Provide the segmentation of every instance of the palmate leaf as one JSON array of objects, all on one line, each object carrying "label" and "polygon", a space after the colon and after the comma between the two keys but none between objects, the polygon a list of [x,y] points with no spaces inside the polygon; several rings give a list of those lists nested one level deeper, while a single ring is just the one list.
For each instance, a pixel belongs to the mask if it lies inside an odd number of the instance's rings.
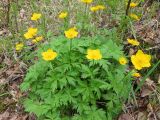
[{"label": "palmate leaf", "polygon": [[58,80],[59,85],[61,89],[67,85],[67,81],[66,76],[63,77]]},{"label": "palmate leaf", "polygon": [[123,55],[122,48],[121,46],[117,46],[116,43],[111,40],[107,40],[109,41],[105,44],[104,44],[102,48],[101,47],[102,51],[101,49],[103,56],[104,54],[104,58],[115,58],[113,59],[118,60],[120,56],[122,56]]},{"label": "palmate leaf", "polygon": [[29,71],[26,76],[23,83],[22,83],[20,87],[22,91],[28,90],[30,86],[30,84],[33,84],[31,83],[35,81],[38,80],[39,77],[43,78],[44,76],[45,78],[46,72],[48,69],[49,64],[43,61],[41,61],[37,63],[36,64],[29,68]]},{"label": "palmate leaf", "polygon": [[103,80],[97,79],[92,80],[92,83],[91,83],[93,87],[102,89],[103,90],[108,90],[112,88],[112,85],[108,83]]},{"label": "palmate leaf", "polygon": [[92,106],[90,110],[91,111],[86,111],[85,114],[87,114],[87,120],[106,120],[107,119],[106,116],[105,110],[104,112],[102,109],[98,109],[94,106]]},{"label": "palmate leaf", "polygon": [[70,64],[66,63],[69,61],[67,59],[66,62],[64,61],[61,62],[65,63],[55,68],[54,71],[61,72],[66,73],[64,72],[68,71],[72,69]]},{"label": "palmate leaf", "polygon": [[90,69],[87,65],[83,65],[82,63],[81,68],[82,76],[80,77],[85,78],[92,77],[92,73]]},{"label": "palmate leaf", "polygon": [[[56,87],[57,87],[59,86],[62,90],[65,86],[70,85],[75,86],[76,84],[76,79],[74,77],[66,75],[65,77],[64,75],[64,77],[57,80],[57,83],[55,82],[51,84],[54,85]],[[57,85],[58,83],[58,86]]]},{"label": "palmate leaf", "polygon": [[94,93],[93,95],[92,90],[88,84],[87,86],[87,83],[80,81],[78,81],[78,85],[79,83],[78,87],[73,90],[74,96],[78,96],[78,95],[82,96],[82,100],[87,101],[93,99],[94,99]]},{"label": "palmate leaf", "polygon": [[86,120],[85,116],[83,115],[81,115],[75,114],[72,119],[73,120]]},{"label": "palmate leaf", "polygon": [[49,112],[46,116],[46,119],[44,120],[61,120],[60,115],[60,113],[55,111],[51,111],[53,112]]},{"label": "palmate leaf", "polygon": [[58,83],[56,79],[51,85],[51,88],[53,92],[57,89],[58,85]]},{"label": "palmate leaf", "polygon": [[106,71],[108,71],[108,68],[110,64],[110,62],[104,59],[100,59],[102,60],[94,61],[90,61],[89,66],[91,67],[96,65],[100,65],[98,66],[101,67]]},{"label": "palmate leaf", "polygon": [[99,61],[98,62],[98,63],[101,67],[102,65],[102,68],[106,71],[110,70],[109,69],[108,66],[109,68],[110,62],[106,60],[101,60]]},{"label": "palmate leaf", "polygon": [[20,86],[20,88],[23,92],[24,91],[28,90],[30,86],[30,82],[23,82]]},{"label": "palmate leaf", "polygon": [[80,98],[77,103],[78,104],[74,104],[74,108],[78,110],[77,111],[81,116],[84,112],[85,111],[89,111],[90,110],[90,106],[88,102],[87,102],[81,100],[80,102]]},{"label": "palmate leaf", "polygon": [[[96,93],[96,96],[94,94],[95,98],[97,98],[100,99],[101,98],[101,90],[109,90],[112,86],[110,84],[104,81],[99,79],[93,79],[92,82],[90,83],[90,87],[92,92]],[[97,97],[96,97],[97,96]]]},{"label": "palmate leaf", "polygon": [[27,99],[26,101],[25,99],[24,105],[26,109],[25,108],[26,111],[35,113],[38,117],[42,115],[47,113],[50,109],[50,106],[41,104],[40,103],[36,103],[29,99]]},{"label": "palmate leaf", "polygon": [[75,86],[76,85],[76,81],[75,78],[74,78],[71,76],[66,76],[66,78],[69,84]]},{"label": "palmate leaf", "polygon": [[45,102],[45,104],[47,104],[51,106],[53,110],[60,109],[61,106],[67,106],[72,103],[75,104],[77,104],[77,98],[73,97],[72,92],[72,90],[66,88],[65,91],[60,90],[55,92],[54,95],[53,95],[46,97]]}]

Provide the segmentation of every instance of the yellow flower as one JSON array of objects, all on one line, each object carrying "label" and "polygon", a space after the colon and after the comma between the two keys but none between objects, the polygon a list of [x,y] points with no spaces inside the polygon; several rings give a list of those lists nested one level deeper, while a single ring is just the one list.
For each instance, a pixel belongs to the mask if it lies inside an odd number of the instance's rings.
[{"label": "yellow flower", "polygon": [[150,62],[151,58],[151,56],[147,54],[144,54],[142,50],[137,50],[139,51],[135,54],[137,55],[132,55],[131,57],[131,61],[135,68],[135,69],[140,70],[145,67],[150,67],[151,66]]},{"label": "yellow flower", "polygon": [[134,19],[138,21],[141,19],[135,14],[130,14],[129,16]]},{"label": "yellow flower", "polygon": [[23,43],[17,43],[16,46],[16,50],[18,51],[22,50],[22,49],[24,45]]},{"label": "yellow flower", "polygon": [[94,0],[81,0],[83,3],[89,4]]},{"label": "yellow flower", "polygon": [[26,39],[30,39],[33,38],[33,35],[28,32],[24,34],[24,36]]},{"label": "yellow flower", "polygon": [[33,38],[32,43],[37,43],[37,41],[38,40],[34,39]]},{"label": "yellow flower", "polygon": [[69,30],[65,31],[65,36],[69,39],[70,39],[74,38],[78,36],[78,33],[75,27],[71,28]]},{"label": "yellow flower", "polygon": [[32,34],[33,36],[37,34],[38,29],[36,28],[29,28],[28,31],[28,33]]},{"label": "yellow flower", "polygon": [[42,36],[38,36],[40,37],[36,37],[37,42],[41,41],[43,38]]},{"label": "yellow flower", "polygon": [[40,19],[41,15],[42,14],[37,13],[33,13],[32,18],[31,16],[31,20],[36,21],[39,19]]},{"label": "yellow flower", "polygon": [[42,40],[44,38],[41,36],[37,37],[31,41],[34,43],[36,43]]},{"label": "yellow flower", "polygon": [[68,13],[66,12],[62,12],[59,14],[59,18],[63,19],[67,17]]},{"label": "yellow flower", "polygon": [[140,73],[136,72],[137,73],[133,73],[132,76],[135,77],[141,77]]},{"label": "yellow flower", "polygon": [[96,6],[90,7],[90,10],[93,12],[95,12],[99,10],[104,10],[105,8],[106,7],[102,5],[98,5]]},{"label": "yellow flower", "polygon": [[50,61],[55,59],[57,55],[58,54],[51,49],[49,49],[45,52],[42,52],[42,56],[45,61]]},{"label": "yellow flower", "polygon": [[131,9],[132,8],[133,8],[137,6],[139,4],[132,2],[130,4]]},{"label": "yellow flower", "polygon": [[135,39],[127,39],[128,43],[132,45],[138,46],[140,43]]},{"label": "yellow flower", "polygon": [[102,59],[102,55],[99,49],[91,50],[93,49],[88,49],[87,52],[87,56],[86,54],[87,59],[92,60],[98,60]]},{"label": "yellow flower", "polygon": [[98,10],[98,8],[94,6],[89,8],[91,9],[90,10],[93,12],[99,11]]},{"label": "yellow flower", "polygon": [[36,28],[29,28],[28,30],[24,35],[24,36],[26,39],[30,39],[34,37],[37,33],[38,29]]},{"label": "yellow flower", "polygon": [[126,58],[125,57],[121,57],[119,60],[119,62],[121,65],[125,65],[127,62]]},{"label": "yellow flower", "polygon": [[104,10],[105,8],[105,6],[101,5],[97,5],[97,8],[100,10]]}]

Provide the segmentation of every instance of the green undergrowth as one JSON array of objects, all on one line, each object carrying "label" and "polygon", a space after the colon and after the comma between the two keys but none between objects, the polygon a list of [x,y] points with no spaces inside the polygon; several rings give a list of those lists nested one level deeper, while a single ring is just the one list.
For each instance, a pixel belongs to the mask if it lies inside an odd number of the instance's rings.
[{"label": "green undergrowth", "polygon": [[[123,102],[126,100],[130,92],[132,80],[131,75],[132,72],[126,73],[127,65],[121,65],[118,60],[121,56],[125,56],[122,50],[122,46],[117,46],[113,41],[114,37],[103,37],[98,35],[94,37],[87,37],[77,38],[71,41],[66,38],[62,36],[52,38],[50,43],[48,45],[44,45],[39,52],[39,60],[32,66],[31,66],[21,87],[23,91],[29,90],[28,98],[24,101],[24,105],[26,109],[26,111],[35,113],[38,117],[39,120],[72,120],[111,120],[117,116],[121,110]],[[103,59],[97,61],[91,60],[87,60],[86,53],[88,48],[96,48],[101,50],[103,57]],[[41,52],[46,50],[49,48],[54,50],[58,53],[58,57],[54,60],[50,62],[44,61],[41,56]]]}]

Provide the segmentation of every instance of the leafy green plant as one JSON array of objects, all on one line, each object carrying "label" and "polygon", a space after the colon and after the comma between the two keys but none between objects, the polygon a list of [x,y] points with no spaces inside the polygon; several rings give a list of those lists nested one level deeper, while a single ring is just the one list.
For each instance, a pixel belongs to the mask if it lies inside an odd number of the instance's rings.
[{"label": "leafy green plant", "polygon": [[[112,120],[121,110],[123,103],[127,98],[131,89],[131,72],[127,73],[126,71],[127,65],[122,65],[118,62],[120,57],[124,56],[122,50],[122,46],[118,46],[113,42],[114,38],[113,33],[112,36],[104,37],[98,35],[94,37],[85,37],[77,38],[69,40],[63,36],[55,37],[51,38],[49,44],[43,46],[39,51],[38,55],[39,59],[35,63],[34,65],[30,67],[24,81],[21,86],[22,91],[28,91],[28,98],[24,102],[25,110],[36,114],[39,120]],[[88,60],[86,56],[87,52],[87,49],[99,49],[102,55],[102,59],[98,60]],[[44,61],[42,58],[41,53],[47,49],[51,49],[56,50],[57,56],[54,60],[50,61]]]}]

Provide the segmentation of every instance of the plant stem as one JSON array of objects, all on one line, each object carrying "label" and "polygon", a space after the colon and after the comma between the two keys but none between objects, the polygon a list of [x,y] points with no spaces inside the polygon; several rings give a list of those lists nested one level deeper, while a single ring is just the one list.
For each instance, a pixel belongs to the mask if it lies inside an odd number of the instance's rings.
[{"label": "plant stem", "polygon": [[71,54],[72,44],[72,40],[70,40],[70,48],[69,52],[70,62],[70,66],[71,64]]},{"label": "plant stem", "polygon": [[86,3],[85,8],[85,14],[87,17],[87,7],[88,5]]},{"label": "plant stem", "polygon": [[[18,12],[18,4],[19,6],[18,0],[16,0],[16,3],[15,3],[17,7],[16,9],[14,8],[16,11],[15,13],[14,11],[14,16],[16,28],[16,33],[20,32],[19,31],[18,20],[17,18],[19,10]],[[14,5],[14,7],[15,7],[15,6]]]},{"label": "plant stem", "polygon": [[128,0],[128,2],[126,12],[126,16],[128,16],[128,14],[130,6],[131,0]]},{"label": "plant stem", "polygon": [[10,20],[9,22],[10,16],[10,0],[8,0],[7,13],[7,27],[9,27],[9,24]]}]

